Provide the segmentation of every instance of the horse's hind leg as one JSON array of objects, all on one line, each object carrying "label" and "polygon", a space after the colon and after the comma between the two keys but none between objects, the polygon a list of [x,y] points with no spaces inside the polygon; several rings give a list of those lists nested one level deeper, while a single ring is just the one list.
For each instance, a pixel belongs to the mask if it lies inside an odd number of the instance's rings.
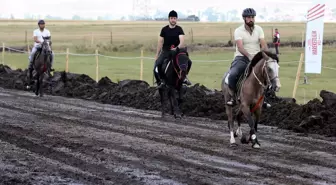
[{"label": "horse's hind leg", "polygon": [[230,98],[230,95],[228,94],[227,87],[223,86],[225,84],[222,84],[222,90],[224,98],[225,105],[225,109],[228,120],[227,119],[228,125],[228,126],[230,134],[230,147],[234,147],[237,146],[235,139],[233,130],[234,128],[234,123],[233,110],[232,106],[227,105],[226,103],[229,98]]},{"label": "horse's hind leg", "polygon": [[232,113],[233,109],[232,106],[226,105],[225,106],[226,112],[228,119],[228,126],[230,134],[230,147],[234,147],[237,146],[234,135],[234,126],[233,111]]},{"label": "horse's hind leg", "polygon": [[243,114],[241,110],[240,109],[237,113],[236,118],[238,126],[238,127],[235,133],[234,132],[234,137],[241,137],[242,135],[241,125],[242,119]]}]

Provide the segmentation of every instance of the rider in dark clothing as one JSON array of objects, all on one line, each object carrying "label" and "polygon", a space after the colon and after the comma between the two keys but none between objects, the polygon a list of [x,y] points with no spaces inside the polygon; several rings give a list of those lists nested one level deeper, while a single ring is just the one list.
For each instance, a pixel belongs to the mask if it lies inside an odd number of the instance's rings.
[{"label": "rider in dark clothing", "polygon": [[[178,16],[176,11],[172,10],[169,14],[168,16],[169,20],[169,25],[163,27],[161,30],[158,42],[157,52],[156,56],[156,60],[154,68],[154,75],[156,79],[159,88],[164,87],[165,83],[163,76],[163,71],[161,71],[161,67],[165,59],[169,58],[170,51],[173,47],[174,50],[177,47],[181,48],[184,47],[184,35],[185,35],[183,30],[181,26],[176,25],[176,23]],[[190,85],[191,85],[190,81],[186,78],[184,82],[185,84]]]}]

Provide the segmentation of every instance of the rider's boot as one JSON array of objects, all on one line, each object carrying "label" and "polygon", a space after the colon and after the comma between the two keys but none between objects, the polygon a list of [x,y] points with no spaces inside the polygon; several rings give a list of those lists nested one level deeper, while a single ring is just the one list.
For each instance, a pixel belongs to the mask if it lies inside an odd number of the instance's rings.
[{"label": "rider's boot", "polygon": [[189,86],[192,85],[192,84],[188,78],[187,76],[186,76],[183,82],[185,84]]},{"label": "rider's boot", "polygon": [[159,73],[154,72],[154,75],[156,79],[157,88],[162,88],[165,84],[165,82],[162,78]]}]

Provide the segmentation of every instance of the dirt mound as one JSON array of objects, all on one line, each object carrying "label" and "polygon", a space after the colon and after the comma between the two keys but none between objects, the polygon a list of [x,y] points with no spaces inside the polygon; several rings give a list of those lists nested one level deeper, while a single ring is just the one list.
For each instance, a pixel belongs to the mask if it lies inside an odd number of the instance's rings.
[{"label": "dirt mound", "polygon": [[[128,106],[141,109],[160,110],[160,99],[157,90],[146,82],[138,80],[125,80],[115,83],[106,77],[102,78],[98,83],[88,76],[83,74],[76,74],[61,72],[55,72],[51,80],[53,88],[52,93],[54,95],[92,100],[110,104]],[[278,97],[273,93],[266,94],[267,100],[272,104],[272,108],[263,111],[261,123],[267,125],[277,126],[281,128],[293,130],[297,132],[315,133],[330,136],[336,136],[336,96],[333,92],[321,91],[320,95],[323,99],[322,103],[317,99],[312,100],[306,104],[301,106],[295,103],[295,99]],[[213,119],[227,119],[225,113],[224,100],[220,91],[211,90],[202,85],[196,84],[194,86],[187,88],[183,103],[181,108],[185,115],[200,117],[207,117]],[[27,83],[26,78],[27,71],[17,70],[12,70],[7,66],[0,65],[0,87],[24,90]],[[47,83],[44,87],[48,93],[48,87]]]}]

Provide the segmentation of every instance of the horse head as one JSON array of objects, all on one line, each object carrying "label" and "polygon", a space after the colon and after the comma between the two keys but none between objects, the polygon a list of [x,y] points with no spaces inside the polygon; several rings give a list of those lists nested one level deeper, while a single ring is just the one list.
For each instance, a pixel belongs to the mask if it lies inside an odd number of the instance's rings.
[{"label": "horse head", "polygon": [[176,50],[172,50],[172,55],[174,63],[176,73],[177,73],[179,80],[183,81],[185,78],[187,74],[189,58],[187,51],[187,49],[183,48],[176,48]]},{"label": "horse head", "polygon": [[41,45],[42,47],[42,53],[48,55],[50,55],[52,51],[51,46],[51,44],[50,37],[43,37],[44,40]]},{"label": "horse head", "polygon": [[277,92],[280,90],[281,85],[279,77],[279,60],[277,55],[268,51],[259,51],[253,58],[251,62],[252,72],[255,78],[261,86],[267,87],[271,85],[273,90]]},{"label": "horse head", "polygon": [[277,55],[270,52],[262,51],[261,54],[264,61],[263,65],[262,66],[262,72],[265,79],[265,85],[271,85],[273,90],[277,92],[280,90],[281,86],[280,80],[279,77],[279,69],[280,67],[278,63],[279,63],[279,59],[278,59]]}]

